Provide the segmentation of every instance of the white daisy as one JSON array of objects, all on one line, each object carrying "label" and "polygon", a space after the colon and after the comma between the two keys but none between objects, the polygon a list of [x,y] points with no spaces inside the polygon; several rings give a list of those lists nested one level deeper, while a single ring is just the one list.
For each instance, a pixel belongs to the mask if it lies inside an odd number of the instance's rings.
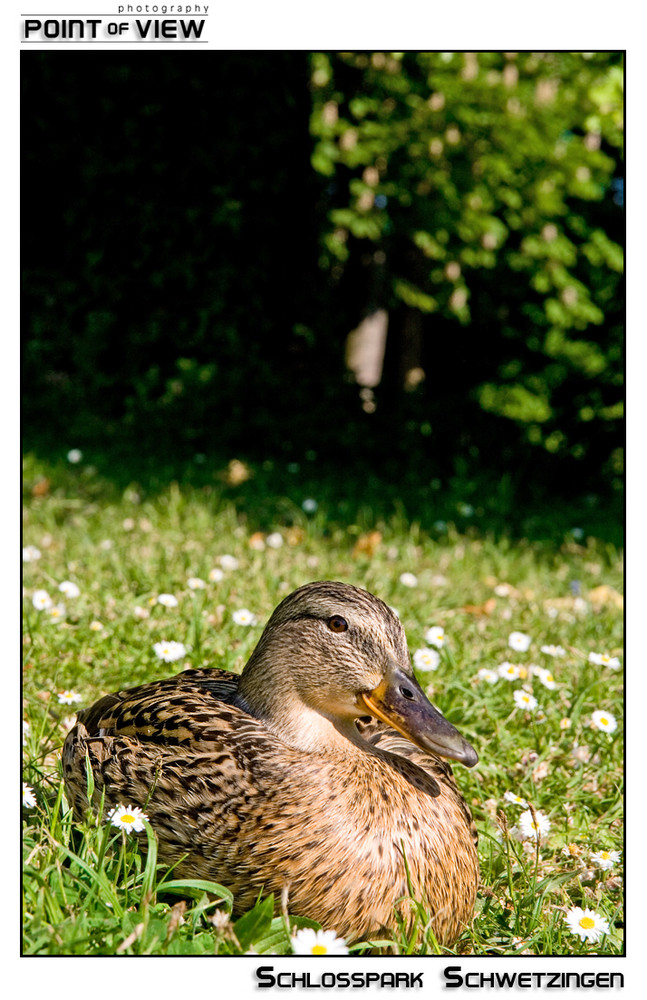
[{"label": "white daisy", "polygon": [[305,955],[347,955],[349,951],[343,938],[339,938],[333,930],[326,931],[309,928],[303,928],[290,937],[294,954]]},{"label": "white daisy", "polygon": [[488,683],[493,684],[497,682],[498,676],[496,672],[488,668],[481,668],[478,672],[477,676],[479,680],[485,681]]},{"label": "white daisy", "polygon": [[430,627],[425,634],[425,640],[431,645],[441,649],[444,644],[445,640],[444,628],[438,626]]},{"label": "white daisy", "polygon": [[521,671],[518,665],[506,661],[497,668],[498,676],[508,680],[515,680],[521,678]]},{"label": "white daisy", "polygon": [[180,659],[186,655],[186,647],[182,642],[163,640],[154,644],[153,648],[157,656],[166,662],[173,662]]},{"label": "white daisy", "polygon": [[519,816],[519,825],[521,833],[524,839],[540,840],[549,833],[551,826],[550,820],[542,811],[535,811],[536,820],[530,809],[528,809]]},{"label": "white daisy", "polygon": [[98,620],[93,620],[89,625],[90,630],[95,631],[102,631],[104,627],[102,623]]},{"label": "white daisy", "polygon": [[509,791],[504,794],[504,800],[513,804],[518,805],[526,809],[529,807],[527,801],[517,794]]},{"label": "white daisy", "polygon": [[244,608],[235,611],[232,613],[232,617],[235,623],[239,625],[250,626],[256,623],[256,617],[248,608]]},{"label": "white daisy", "polygon": [[231,571],[236,570],[239,566],[239,560],[235,557],[229,554],[225,554],[221,556],[220,555],[219,560],[221,567],[225,570]]},{"label": "white daisy", "polygon": [[603,850],[591,854],[591,860],[595,865],[603,870],[608,870],[612,868],[614,864],[620,861],[621,853],[617,851],[611,851]]},{"label": "white daisy", "polygon": [[53,606],[53,602],[46,590],[39,589],[34,592],[32,599],[32,605],[38,610],[45,610]]},{"label": "white daisy", "polygon": [[588,908],[575,907],[571,909],[566,913],[565,918],[571,932],[578,935],[583,940],[588,940],[595,942],[604,934],[608,933],[609,929],[609,925],[607,920],[594,911]]},{"label": "white daisy", "polygon": [[418,579],[413,573],[409,572],[404,572],[399,576],[400,583],[407,587],[412,588],[416,587],[418,583]]},{"label": "white daisy", "polygon": [[27,562],[36,561],[41,558],[41,551],[36,547],[32,545],[28,545],[22,549],[22,558],[23,562]]},{"label": "white daisy", "polygon": [[33,808],[37,805],[37,801],[35,795],[31,786],[24,782],[22,784],[22,805],[26,808]]},{"label": "white daisy", "polygon": [[597,710],[592,713],[592,720],[595,727],[601,731],[612,733],[617,729],[617,722],[612,713],[599,710]]},{"label": "white daisy", "polygon": [[222,569],[216,567],[211,570],[208,575],[209,581],[214,582],[221,582],[224,578],[224,573]]},{"label": "white daisy", "polygon": [[58,588],[67,598],[74,598],[80,596],[80,588],[74,582],[66,580],[61,583]]},{"label": "white daisy", "polygon": [[145,827],[144,822],[149,817],[138,807],[125,806],[119,805],[113,808],[107,817],[111,824],[125,831],[138,833],[144,831]]},{"label": "white daisy", "polygon": [[74,691],[65,689],[64,691],[58,693],[58,703],[66,705],[82,702],[82,696]]},{"label": "white daisy", "polygon": [[53,622],[60,621],[65,615],[66,610],[64,605],[60,604],[58,605],[53,605],[46,609],[46,613],[50,618]]},{"label": "white daisy", "polygon": [[530,636],[518,631],[513,631],[509,636],[508,641],[508,645],[513,649],[520,652],[524,652],[527,651],[532,641]]},{"label": "white daisy", "polygon": [[565,717],[560,720],[559,726],[561,730],[566,730],[572,727],[572,723],[571,718]]},{"label": "white daisy", "polygon": [[282,535],[278,532],[273,532],[267,536],[266,540],[266,544],[270,547],[274,549],[280,548],[283,544],[283,539]]},{"label": "white daisy", "polygon": [[171,594],[164,593],[159,595],[157,599],[157,603],[169,608],[173,608],[178,606],[178,601],[176,597]]},{"label": "white daisy", "polygon": [[203,579],[196,577],[190,577],[187,581],[187,586],[192,590],[196,590],[205,589],[206,585],[205,581]]},{"label": "white daisy", "polygon": [[72,464],[77,464],[81,461],[83,456],[81,450],[75,448],[68,451],[67,456],[67,460]]},{"label": "white daisy", "polygon": [[588,657],[589,662],[596,665],[606,666],[613,670],[619,669],[620,665],[620,661],[618,657],[613,657],[606,653],[600,654],[592,652]]},{"label": "white daisy", "polygon": [[416,668],[423,671],[436,670],[440,661],[440,657],[437,651],[429,648],[422,648],[415,651],[413,655],[413,661]]},{"label": "white daisy", "polygon": [[520,689],[518,689],[513,692],[513,697],[517,707],[531,711],[536,709],[538,704],[536,698],[532,695]]},{"label": "white daisy", "polygon": [[547,669],[539,667],[533,667],[533,674],[538,676],[541,682],[547,689],[552,690],[556,688],[557,684],[551,672]]},{"label": "white daisy", "polygon": [[544,654],[549,655],[553,657],[562,657],[566,655],[565,649],[559,645],[554,645],[550,644],[541,646],[541,650]]}]

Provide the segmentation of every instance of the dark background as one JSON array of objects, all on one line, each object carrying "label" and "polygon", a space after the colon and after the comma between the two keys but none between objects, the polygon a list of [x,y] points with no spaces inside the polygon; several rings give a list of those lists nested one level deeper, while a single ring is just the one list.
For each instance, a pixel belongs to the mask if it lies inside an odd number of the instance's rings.
[{"label": "dark background", "polygon": [[[481,528],[530,533],[563,503],[600,533],[616,539],[621,516],[623,327],[622,246],[623,242],[621,53],[340,54],[318,53],[36,53],[22,54],[23,439],[26,449],[56,464],[75,446],[121,488],[134,480],[151,490],[172,479],[199,483],[218,479],[233,457],[245,462],[253,476],[234,490],[242,506],[291,491],[298,466],[301,490],[345,499],[336,513],[348,517],[359,504],[426,520],[454,514],[458,500],[474,505]],[[345,362],[347,334],[376,307],[388,311],[389,325],[383,379],[362,394]]]}]

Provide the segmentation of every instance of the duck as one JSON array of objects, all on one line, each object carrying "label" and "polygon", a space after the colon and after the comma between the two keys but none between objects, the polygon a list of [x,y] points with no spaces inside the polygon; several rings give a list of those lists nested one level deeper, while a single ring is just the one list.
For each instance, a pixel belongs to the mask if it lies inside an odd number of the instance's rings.
[{"label": "duck", "polygon": [[309,583],[286,596],[274,610],[241,675],[215,668],[186,669],[178,675],[109,694],[79,713],[62,750],[64,780],[76,819],[82,819],[90,808],[136,805],[144,810],[158,839],[158,859],[174,867],[174,876],[210,879],[232,890],[235,915],[246,912],[262,894],[274,894],[275,906],[312,919],[350,942],[367,941],[415,924],[413,899],[423,904],[438,944],[450,947],[473,917],[479,878],[476,827],[448,760],[473,768],[479,759],[473,747],[427,698],[413,672],[404,630],[396,613],[377,596],[349,584],[328,580]]}]

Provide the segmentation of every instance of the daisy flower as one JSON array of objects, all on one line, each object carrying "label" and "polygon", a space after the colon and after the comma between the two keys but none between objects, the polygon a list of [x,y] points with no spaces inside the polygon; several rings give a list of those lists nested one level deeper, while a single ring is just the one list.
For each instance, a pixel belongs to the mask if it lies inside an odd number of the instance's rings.
[{"label": "daisy flower", "polygon": [[231,571],[236,570],[239,566],[239,560],[235,557],[229,554],[225,554],[220,557],[219,560],[221,567],[225,570]]},{"label": "daisy flower", "polygon": [[315,930],[311,928],[303,928],[295,933],[291,938],[293,953],[303,955],[347,955],[349,952],[344,939],[337,936],[335,931]]},{"label": "daisy flower", "polygon": [[549,655],[553,657],[562,657],[566,655],[565,649],[559,645],[554,645],[550,644],[541,646],[541,650],[544,654]]},{"label": "daisy flower", "polygon": [[436,670],[440,661],[440,657],[437,651],[429,648],[422,648],[415,651],[413,655],[413,661],[416,668],[423,671]]},{"label": "daisy flower", "polygon": [[222,569],[216,567],[211,570],[208,575],[209,581],[214,582],[221,582],[224,578],[224,573]]},{"label": "daisy flower", "polygon": [[600,654],[591,652],[588,657],[589,662],[596,665],[608,666],[610,669],[615,670],[620,667],[620,661],[618,657],[613,657],[606,653]]},{"label": "daisy flower", "polygon": [[72,464],[77,464],[81,461],[83,456],[81,450],[74,448],[67,452],[67,460]]},{"label": "daisy flower", "polygon": [[497,668],[498,676],[510,680],[515,680],[520,678],[521,674],[519,666],[506,661]]},{"label": "daisy flower", "polygon": [[313,498],[305,498],[302,503],[302,509],[307,513],[312,514],[316,512],[318,508],[318,502]]},{"label": "daisy flower", "polygon": [[431,645],[441,649],[444,644],[445,640],[444,628],[437,626],[429,628],[425,634],[425,640]]},{"label": "daisy flower", "polygon": [[509,791],[504,794],[504,800],[513,804],[518,805],[526,809],[529,807],[527,801],[517,794]]},{"label": "daisy flower", "polygon": [[176,597],[171,594],[164,593],[159,595],[157,599],[157,603],[169,608],[173,608],[178,606],[178,601]]},{"label": "daisy flower", "polygon": [[561,730],[566,730],[572,727],[572,723],[571,718],[565,717],[560,720],[559,726]]},{"label": "daisy flower", "polygon": [[571,932],[578,935],[583,941],[588,940],[595,942],[604,934],[608,933],[609,927],[607,920],[594,911],[588,908],[575,907],[567,911],[565,918]]},{"label": "daisy flower", "polygon": [[603,870],[608,870],[612,868],[614,864],[620,861],[621,853],[617,851],[611,851],[603,850],[591,854],[591,860],[595,865]]},{"label": "daisy flower", "polygon": [[186,655],[186,647],[182,642],[163,640],[154,644],[153,648],[157,656],[166,662],[173,662],[180,659]]},{"label": "daisy flower", "polygon": [[412,588],[416,587],[418,583],[418,579],[413,573],[409,572],[404,572],[399,576],[400,583],[407,587]]},{"label": "daisy flower", "polygon": [[601,731],[605,731],[611,733],[617,729],[617,722],[612,713],[599,710],[592,712],[592,720],[595,727]]},{"label": "daisy flower", "polygon": [[37,801],[35,795],[31,786],[24,782],[22,784],[22,805],[26,808],[33,808],[37,805]]},{"label": "daisy flower", "polygon": [[55,605],[47,608],[46,611],[50,618],[54,621],[58,621],[64,617],[66,609],[64,605]]},{"label": "daisy flower", "polygon": [[203,589],[207,586],[203,579],[196,577],[190,577],[187,581],[187,586],[192,590],[196,590]]},{"label": "daisy flower", "polygon": [[32,599],[32,605],[38,610],[44,610],[53,606],[53,602],[46,590],[39,589],[34,592]]},{"label": "daisy flower", "polygon": [[148,816],[138,807],[119,805],[112,809],[107,818],[110,820],[111,825],[115,826],[125,831],[137,833],[145,830],[144,820],[148,820]]},{"label": "daisy flower", "polygon": [[519,824],[521,833],[524,839],[540,840],[550,831],[551,825],[549,818],[542,811],[535,811],[536,820],[529,808],[519,816]]},{"label": "daisy flower", "polygon": [[74,598],[80,596],[80,588],[74,582],[65,580],[61,583],[58,588],[67,598]]},{"label": "daisy flower", "polygon": [[481,668],[478,672],[477,676],[479,680],[485,681],[491,684],[497,683],[498,677],[496,672],[488,668]]},{"label": "daisy flower", "polygon": [[90,630],[95,631],[102,631],[104,627],[102,623],[97,620],[93,620],[89,625]]},{"label": "daisy flower", "polygon": [[22,549],[22,558],[23,562],[27,562],[36,561],[41,558],[41,551],[36,547],[32,545],[28,545]]},{"label": "daisy flower", "polygon": [[282,535],[278,532],[273,532],[267,536],[266,540],[266,544],[270,547],[276,549],[280,548],[283,544],[283,539]]},{"label": "daisy flower", "polygon": [[509,635],[508,642],[509,647],[516,651],[523,652],[527,651],[532,641],[530,636],[518,631],[514,631]]},{"label": "daisy flower", "polygon": [[520,689],[516,689],[513,693],[514,700],[517,707],[533,711],[537,708],[538,702],[534,696]]},{"label": "daisy flower", "polygon": [[81,695],[72,690],[65,690],[58,693],[58,703],[60,704],[67,705],[77,703],[83,700]]},{"label": "daisy flower", "polygon": [[538,667],[534,667],[533,672],[536,676],[538,676],[541,682],[547,689],[552,690],[556,688],[557,684],[551,672],[547,669]]},{"label": "daisy flower", "polygon": [[440,661],[440,657],[435,649],[417,649],[413,655],[413,662],[415,667],[419,670],[436,670]]},{"label": "daisy flower", "polygon": [[235,611],[232,613],[232,617],[235,623],[239,625],[250,626],[254,624],[256,620],[256,616],[247,608],[243,608]]}]

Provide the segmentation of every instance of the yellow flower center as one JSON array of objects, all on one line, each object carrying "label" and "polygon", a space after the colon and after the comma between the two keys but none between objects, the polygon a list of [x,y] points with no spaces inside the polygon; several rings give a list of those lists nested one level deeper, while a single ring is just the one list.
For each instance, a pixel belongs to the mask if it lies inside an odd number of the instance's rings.
[{"label": "yellow flower center", "polygon": [[585,916],[579,921],[579,925],[584,929],[591,929],[595,927],[595,922],[591,917]]},{"label": "yellow flower center", "polygon": [[125,814],[121,816],[121,821],[125,823],[134,823],[135,821],[135,817],[129,814]]},{"label": "yellow flower center", "polygon": [[603,654],[602,657],[603,662],[608,662],[610,658],[607,654]]},{"label": "yellow flower center", "polygon": [[323,944],[317,944],[312,947],[311,953],[314,955],[323,955],[327,954],[327,949]]},{"label": "yellow flower center", "polygon": [[601,851],[600,853],[600,857],[604,860],[608,860],[610,856],[608,851]]},{"label": "yellow flower center", "polygon": [[600,721],[600,724],[604,726],[608,725],[608,719],[604,717],[601,717],[599,721]]}]

